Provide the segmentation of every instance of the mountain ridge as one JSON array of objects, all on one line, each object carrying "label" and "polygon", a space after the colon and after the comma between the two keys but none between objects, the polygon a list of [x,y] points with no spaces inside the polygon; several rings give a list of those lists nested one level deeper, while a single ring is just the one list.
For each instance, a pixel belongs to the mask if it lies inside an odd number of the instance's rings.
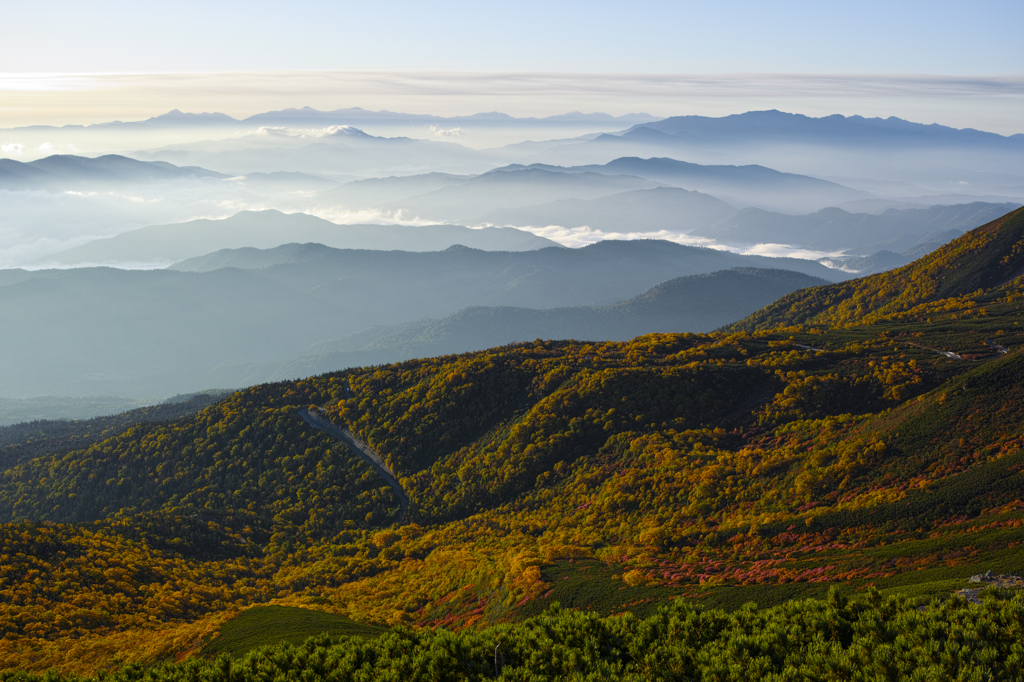
[{"label": "mountain ridge", "polygon": [[[751,600],[797,615],[806,631],[808,608],[822,617],[813,637],[834,652],[847,651],[849,631],[829,631],[850,608],[872,614],[855,627],[870,638],[857,671],[879,664],[880,652],[932,613],[938,631],[999,613],[1019,623],[1022,605],[996,592],[978,609],[950,597],[974,576],[1013,574],[1024,559],[1024,312],[1024,279],[1015,277],[1024,261],[1024,209],[1018,209],[894,273],[808,289],[791,296],[817,305],[829,291],[831,318],[703,334],[654,333],[625,342],[532,340],[459,355],[364,367],[250,387],[170,423],[141,423],[75,449],[43,442],[0,474],[0,546],[10,561],[0,625],[10,645],[0,652],[4,667],[94,671],[128,651],[139,667],[206,646],[210,634],[245,607],[269,603],[327,610],[359,621],[396,626],[388,642],[419,641],[420,634],[458,628],[468,632],[536,615],[561,598],[575,610],[541,615],[542,632],[573,642],[579,628],[552,629],[554,623],[590,623],[595,639],[609,636],[595,613],[660,613],[650,631],[670,631],[677,613],[708,619],[716,642],[727,614],[678,603],[672,612],[657,609],[678,598],[735,611],[748,625],[732,646],[750,667],[751,631],[766,622]],[[409,497],[409,513],[362,461],[299,417],[313,404],[380,454]],[[492,677],[494,650],[509,658],[512,644],[490,640],[477,659],[483,676]],[[914,673],[946,651],[936,638],[906,669]],[[842,316],[844,286],[865,294]],[[660,244],[628,244],[646,263]],[[605,242],[582,254],[606,256],[622,246]],[[309,288],[294,305],[333,293]],[[537,259],[568,258],[571,253],[549,248]],[[293,274],[316,263],[312,259],[283,269]],[[480,255],[454,246],[448,258]],[[764,635],[782,642],[791,629]],[[225,674],[225,658],[209,674]],[[288,649],[274,660],[297,660]],[[790,657],[775,666],[792,671]]]},{"label": "mountain ridge", "polygon": [[287,214],[271,209],[262,211],[243,211],[222,220],[203,219],[168,225],[156,225],[125,232],[40,258],[37,263],[50,264],[156,262],[172,263],[229,248],[271,248],[296,241],[324,243],[335,248],[423,251],[442,250],[456,243],[464,243],[487,250],[522,250],[558,246],[556,242],[513,228],[491,228],[473,229],[452,225],[403,226],[399,225],[356,225],[338,224],[304,213]]},{"label": "mountain ridge", "polygon": [[623,156],[603,164],[591,164],[575,166],[554,166],[550,164],[513,165],[504,167],[511,170],[534,169],[568,173],[603,173],[641,177],[656,182],[712,195],[735,206],[750,205],[786,212],[800,212],[805,209],[816,210],[839,203],[872,197],[869,193],[805,175],[781,172],[761,165],[711,165],[692,163],[666,157],[641,158],[634,156]]},{"label": "mountain ridge", "polygon": [[1024,274],[1024,208],[1020,208],[965,234],[915,262],[895,270],[820,288],[811,292],[791,294],[733,326],[737,330],[757,330],[790,325],[832,324],[856,326],[891,317],[914,315],[917,309],[939,300],[970,296],[975,293],[1007,284]]},{"label": "mountain ridge", "polygon": [[224,179],[230,176],[194,166],[178,166],[160,161],[139,161],[122,155],[110,154],[97,157],[88,157],[64,154],[50,156],[30,162],[21,162],[11,159],[0,159],[0,189],[85,188],[100,187],[115,183],[148,182],[190,178]]}]

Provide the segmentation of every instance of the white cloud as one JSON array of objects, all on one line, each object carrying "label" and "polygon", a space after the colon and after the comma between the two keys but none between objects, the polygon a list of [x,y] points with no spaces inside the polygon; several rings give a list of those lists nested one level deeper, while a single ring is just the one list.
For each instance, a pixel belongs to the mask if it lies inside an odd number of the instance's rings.
[{"label": "white cloud", "polygon": [[401,225],[435,225],[439,222],[435,220],[425,220],[418,217],[405,216],[402,210],[390,211],[384,211],[373,209],[350,210],[344,207],[333,206],[331,207],[317,207],[303,210],[303,212],[338,224],[381,224],[386,225],[390,224]]},{"label": "white cloud", "polygon": [[466,134],[461,127],[457,127],[446,130],[434,125],[430,125],[428,128],[434,136],[453,137],[462,136]]},{"label": "white cloud", "polygon": [[784,244],[762,243],[746,249],[729,249],[745,255],[756,255],[772,257],[785,257],[812,260],[817,260],[823,258],[833,258],[842,256],[843,252],[823,252],[796,247]]},{"label": "white cloud", "polygon": [[51,154],[55,151],[56,147],[52,143],[46,142],[38,146],[38,151],[43,154]]},{"label": "white cloud", "polygon": [[642,232],[606,232],[588,227],[567,227],[551,225],[542,227],[524,226],[517,226],[517,228],[550,239],[568,247],[579,247],[605,240],[657,239],[671,241],[683,245],[704,247],[746,255],[755,255],[771,257],[784,257],[811,260],[841,256],[843,252],[821,252],[783,244],[764,243],[748,247],[739,247],[719,243],[712,239],[663,230]]},{"label": "white cloud", "polygon": [[258,129],[257,134],[272,136],[297,136],[301,135],[301,131],[296,130],[285,127],[279,127],[265,126]]},{"label": "white cloud", "polygon": [[0,150],[4,155],[11,156],[21,156],[24,152],[25,148],[23,144],[19,143],[10,143],[0,146]]},{"label": "white cloud", "polygon": [[286,208],[263,192],[251,190],[244,185],[197,182],[178,184],[159,184],[152,187],[141,187],[129,194],[117,192],[73,191],[61,192],[0,190],[0,268],[25,266],[48,254],[92,240],[149,225],[166,224],[202,218],[225,218],[243,210],[258,210],[266,208]]},{"label": "white cloud", "polygon": [[579,247],[605,240],[661,239],[681,244],[695,246],[704,246],[719,249],[727,249],[711,239],[693,236],[665,230],[641,232],[606,232],[586,226],[578,227],[566,227],[555,225],[547,226],[515,226],[519,229],[547,238],[569,247]]},{"label": "white cloud", "polygon": [[367,135],[362,130],[350,125],[333,125],[325,128],[302,129],[292,128],[281,126],[265,126],[258,129],[257,134],[271,136],[304,138],[305,137],[354,136],[362,136]]},{"label": "white cloud", "polygon": [[363,137],[368,135],[360,129],[350,125],[333,125],[326,128],[312,131],[312,134],[317,137],[337,136],[358,137]]}]

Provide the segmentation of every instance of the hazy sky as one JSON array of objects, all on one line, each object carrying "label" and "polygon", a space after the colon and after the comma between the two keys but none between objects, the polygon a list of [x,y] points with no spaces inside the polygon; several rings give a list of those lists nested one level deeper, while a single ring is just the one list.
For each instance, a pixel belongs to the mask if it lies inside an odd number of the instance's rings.
[{"label": "hazy sky", "polygon": [[1024,72],[1024,53],[1019,44],[1019,29],[1024,20],[1024,4],[1017,0],[963,2],[903,0],[814,1],[802,2],[652,0],[644,3],[533,0],[499,3],[460,0],[348,2],[343,1],[187,0],[142,3],[137,0],[40,0],[4,3],[0,64],[5,72],[244,71],[320,69],[692,73],[754,72],[783,73],[905,73],[958,75],[1012,75]]},{"label": "hazy sky", "polygon": [[[174,2],[42,0],[5,4],[0,45],[0,126],[142,118],[174,108],[225,111],[237,116],[290,106],[390,108],[452,114],[498,109],[520,114],[553,114],[579,108],[619,114],[644,109],[656,115],[733,113],[755,108],[781,108],[811,114],[832,113],[893,114],[924,121],[1021,133],[1024,56],[1017,33],[1024,22],[1024,2],[1013,0],[978,2],[863,0],[857,2],[653,1],[637,4],[604,1],[487,3],[477,2],[294,2],[182,0]],[[87,79],[38,77],[53,74],[108,74]],[[646,74],[649,79],[615,78],[616,74]],[[109,74],[165,74],[140,78]]]}]

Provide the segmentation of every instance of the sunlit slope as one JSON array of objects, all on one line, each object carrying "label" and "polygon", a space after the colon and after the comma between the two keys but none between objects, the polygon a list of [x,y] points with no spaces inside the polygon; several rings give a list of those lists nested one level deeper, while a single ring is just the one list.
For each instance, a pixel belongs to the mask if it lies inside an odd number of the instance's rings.
[{"label": "sunlit slope", "polygon": [[909,265],[895,270],[841,283],[793,293],[733,326],[735,330],[751,331],[798,324],[843,326],[861,324],[899,315],[913,315],[918,306],[941,300],[967,296],[1006,284],[1024,273],[1024,209],[1017,210],[975,229]]},{"label": "sunlit slope", "polygon": [[[651,334],[626,342],[532,341],[466,354],[354,369],[248,389],[173,423],[144,423],[82,449],[45,451],[11,463],[0,477],[1,552],[12,558],[0,576],[0,629],[7,641],[0,660],[71,667],[70,644],[112,648],[128,632],[153,645],[145,651],[200,650],[212,628],[246,606],[268,602],[323,610],[361,622],[466,628],[522,618],[562,597],[603,612],[646,611],[676,595],[733,608],[749,598],[765,604],[826,592],[830,584],[852,594],[872,585],[925,598],[948,595],[976,572],[1015,573],[1024,565],[1024,290],[1015,277],[1021,217],[1018,211],[894,275],[861,279],[853,288],[880,281],[869,317],[857,324],[790,326],[764,331],[703,334]],[[322,405],[331,421],[351,429],[385,458],[411,499],[408,517],[400,522],[397,499],[383,480],[332,438],[305,425],[297,412],[310,404]]]},{"label": "sunlit slope", "polygon": [[[385,517],[390,499],[382,499],[372,476],[361,477],[363,467],[357,458],[307,427],[295,414],[294,401],[283,398],[289,389],[277,386],[267,391],[258,388],[236,394],[197,415],[170,423],[143,423],[89,447],[26,462],[5,471],[0,512],[5,520],[34,519],[64,522],[83,522],[107,518],[117,514],[159,511],[174,514],[203,509],[219,513],[244,512],[254,529],[275,527],[280,522],[311,537],[327,537],[345,528],[345,519],[365,519],[368,514]],[[308,402],[318,402],[330,397],[317,390],[306,396]]]}]

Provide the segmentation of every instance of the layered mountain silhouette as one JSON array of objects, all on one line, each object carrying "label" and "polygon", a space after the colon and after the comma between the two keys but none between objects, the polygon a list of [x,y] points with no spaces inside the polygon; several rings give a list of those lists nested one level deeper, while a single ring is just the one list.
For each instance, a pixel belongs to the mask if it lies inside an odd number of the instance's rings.
[{"label": "layered mountain silhouette", "polygon": [[1021,245],[1024,241],[1024,208],[1020,208],[971,231],[907,266],[886,272],[787,296],[733,326],[739,330],[756,330],[786,325],[817,324],[839,325],[862,324],[879,319],[926,319],[930,313],[924,306],[931,302],[971,295],[1011,284],[1024,274],[1024,262],[1021,258]]},{"label": "layered mountain silhouette", "polygon": [[254,133],[227,139],[183,143],[132,153],[135,157],[146,160],[157,160],[182,165],[196,165],[235,175],[244,175],[256,172],[300,172],[337,179],[401,173],[434,172],[475,173],[486,172],[497,164],[498,158],[451,142],[435,140],[374,136],[352,126],[337,126],[317,131],[313,136],[303,131],[284,128],[265,127]]},{"label": "layered mountain silhouette", "polygon": [[414,196],[424,194],[446,187],[463,184],[472,180],[472,176],[433,172],[408,176],[391,176],[379,178],[372,178],[349,182],[338,188],[318,195],[317,201],[328,203],[337,203],[353,209],[366,208],[378,208]]},{"label": "layered mountain silhouette", "polygon": [[688,232],[718,224],[738,213],[731,205],[707,194],[673,187],[658,187],[652,189],[631,191],[590,200],[580,199],[561,199],[541,205],[495,210],[480,216],[479,221],[491,224],[537,226],[556,225],[568,227],[588,226],[608,233],[627,232],[638,230],[653,232],[660,231]]},{"label": "layered mountain silhouette", "polygon": [[632,190],[653,188],[661,184],[638,176],[584,172],[566,173],[556,169],[510,167],[496,170],[416,196],[385,205],[386,209],[399,210],[426,220],[450,220],[456,222],[471,222],[498,209],[531,206],[561,199],[591,199]]},{"label": "layered mountain silhouette", "polygon": [[664,156],[707,164],[733,163],[758,164],[805,174],[865,179],[872,191],[888,189],[889,196],[906,198],[944,192],[1013,196],[1024,195],[1024,176],[1019,172],[1024,154],[1024,136],[1005,136],[974,130],[915,123],[892,117],[885,119],[835,115],[817,118],[771,110],[749,112],[724,117],[680,116],[637,125],[621,133],[600,135],[587,140],[571,141],[541,150],[524,161],[564,165],[603,163],[624,156]]},{"label": "layered mountain silhouette", "polygon": [[772,110],[767,110],[720,117],[690,116],[678,116],[640,124],[623,133],[623,137],[650,135],[650,131],[675,137],[696,140],[709,145],[725,143],[733,144],[793,142],[808,143],[827,143],[831,145],[865,145],[919,147],[938,143],[958,146],[991,145],[1002,147],[1009,144],[1024,149],[1024,140],[1017,136],[1004,136],[972,129],[960,129],[934,124],[929,125],[911,122],[897,117],[871,118],[835,114],[818,118]]},{"label": "layered mountain silhouette", "polygon": [[602,306],[628,299],[672,278],[737,267],[788,268],[835,281],[845,274],[810,261],[747,256],[659,241],[608,242],[577,249],[554,247],[518,252],[483,251],[459,246],[436,252],[341,250],[317,244],[288,245],[265,251],[246,249],[223,251],[189,260],[165,270],[129,271],[107,268],[0,272],[0,317],[5,320],[5,333],[0,340],[0,356],[19,360],[0,365],[0,397],[43,395],[120,395],[132,397],[156,397],[226,385],[209,371],[222,364],[279,362],[304,355],[310,344],[379,326],[429,318],[442,318],[472,306],[549,309],[584,305]]},{"label": "layered mountain silhouette", "polygon": [[130,184],[163,182],[182,179],[225,178],[229,176],[197,167],[179,167],[168,163],[140,161],[119,155],[107,155],[94,158],[70,155],[55,155],[30,162],[21,162],[11,159],[0,159],[0,189],[13,190],[55,190],[107,188],[111,186]]},{"label": "layered mountain silhouette", "polygon": [[791,271],[750,268],[738,268],[706,274],[681,277],[664,282],[635,297],[607,306],[577,306],[544,310],[510,307],[470,307],[439,320],[429,319],[374,328],[312,345],[302,357],[280,363],[225,364],[211,370],[211,379],[231,386],[313,375],[344,367],[386,363],[473,351],[533,339],[626,340],[652,332],[707,332],[729,323],[797,289],[827,284],[826,280]]},{"label": "layered mountain silhouette", "polygon": [[595,173],[632,175],[665,184],[710,194],[738,206],[754,206],[787,212],[804,212],[859,199],[870,197],[868,193],[816,178],[778,171],[759,165],[736,166],[732,165],[703,165],[662,157],[653,158],[621,157],[605,164],[567,167],[554,167],[535,164],[529,167],[572,173]]},{"label": "layered mountain silhouette", "polygon": [[440,251],[457,244],[485,250],[518,251],[557,246],[556,242],[513,228],[491,228],[473,229],[452,225],[404,226],[398,225],[340,225],[303,213],[285,214],[275,210],[242,212],[223,220],[198,220],[175,224],[151,226],[122,233],[110,238],[98,240],[61,252],[43,257],[39,262],[63,265],[174,262],[225,249],[243,248],[266,249],[294,242],[314,242],[336,248],[381,250]]},{"label": "layered mountain silhouette", "polygon": [[[512,164],[475,176],[463,176],[441,173],[386,177],[353,182],[319,196],[318,201],[336,201],[350,208],[381,208],[423,218],[464,222],[502,216],[500,212],[537,206],[536,215],[544,204],[568,199],[589,200],[612,194],[661,187],[681,188],[714,196],[724,203],[740,207],[751,206],[797,213],[870,197],[868,193],[816,178],[781,172],[760,166],[706,166],[665,158],[621,158],[606,164],[570,167],[536,164],[528,166]],[[635,198],[663,199],[669,195],[652,193]],[[518,213],[507,214],[518,220]]]},{"label": "layered mountain silhouette", "polygon": [[[880,214],[851,213],[838,208],[829,208],[807,215],[794,216],[750,208],[741,211],[712,226],[704,225],[697,227],[690,233],[730,244],[784,243],[821,251],[849,250],[852,255],[868,255],[882,249],[898,252],[907,251],[921,244],[932,242],[944,243],[954,236],[999,217],[1020,206],[1016,204],[975,202],[969,204],[946,206],[938,205],[923,209],[889,209]],[[944,233],[952,230],[957,232],[943,239]]]},{"label": "layered mountain silhouette", "polygon": [[[539,164],[527,166],[513,164],[469,179],[435,174],[413,178],[388,178],[378,180],[354,207],[378,205],[426,217],[449,215],[454,222],[490,216],[492,212],[534,206],[565,199],[589,200],[614,193],[666,186],[705,193],[735,207],[756,206],[766,209],[800,213],[872,196],[867,193],[815,178],[780,172],[760,166],[706,166],[665,158],[621,158],[606,164],[568,167]],[[367,203],[376,197],[395,196],[415,188],[427,190],[433,185],[439,186],[418,196],[409,195],[390,204]],[[362,183],[351,183],[331,194],[358,202]],[[662,198],[666,195],[645,195]]]}]

